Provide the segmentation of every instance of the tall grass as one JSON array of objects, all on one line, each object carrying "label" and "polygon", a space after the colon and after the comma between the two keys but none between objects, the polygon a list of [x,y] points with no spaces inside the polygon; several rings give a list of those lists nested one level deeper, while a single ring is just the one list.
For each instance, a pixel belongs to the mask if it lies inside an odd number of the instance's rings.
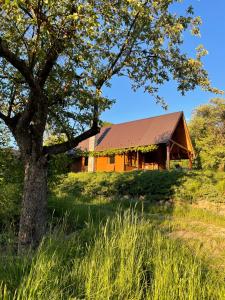
[{"label": "tall grass", "polygon": [[[15,244],[14,229],[17,225],[18,214],[14,206],[6,205],[7,201],[0,200],[4,205],[0,206],[0,299],[12,299],[16,300],[37,299],[152,299],[168,300],[173,299],[225,299],[225,292],[224,275],[206,267],[204,258],[200,255],[196,246],[192,251],[180,241],[172,238],[169,233],[176,228],[182,221],[177,225],[178,219],[191,220],[196,220],[200,219],[206,223],[212,221],[217,225],[224,225],[224,219],[210,213],[195,209],[188,209],[189,205],[176,208],[173,202],[168,202],[169,206],[153,205],[156,200],[181,200],[185,203],[203,199],[224,202],[224,173],[202,172],[132,172],[124,174],[111,173],[89,174],[70,174],[63,177],[59,185],[52,185],[49,206],[49,214],[53,223],[49,233],[38,250],[25,257],[17,257],[13,251]],[[58,225],[60,219],[68,211],[67,219],[62,225]],[[14,198],[13,194],[9,199],[10,204]],[[7,248],[12,243],[12,252]],[[7,230],[12,221],[11,231]],[[19,203],[15,201],[17,208]],[[13,213],[13,218],[9,218]]]},{"label": "tall grass", "polygon": [[[5,274],[5,279],[0,288],[0,299],[8,299],[118,299],[158,299],[162,300],[183,299],[212,299],[219,300],[225,299],[225,290],[224,279],[214,271],[206,268],[200,260],[183,245],[179,242],[166,237],[148,220],[128,209],[125,213],[119,213],[96,228],[91,221],[77,233],[66,236],[63,228],[52,234],[44,241],[32,260],[26,259],[20,262],[21,268],[17,268],[17,276],[12,283],[10,275]],[[13,283],[17,282],[16,287]]]}]

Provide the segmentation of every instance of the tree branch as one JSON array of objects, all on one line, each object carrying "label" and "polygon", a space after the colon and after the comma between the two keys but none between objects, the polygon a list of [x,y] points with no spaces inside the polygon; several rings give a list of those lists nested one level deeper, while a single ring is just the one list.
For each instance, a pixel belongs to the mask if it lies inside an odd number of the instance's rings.
[{"label": "tree branch", "polygon": [[[61,28],[63,28],[62,32],[58,31],[57,33],[56,29],[53,26],[49,21],[47,16],[43,13],[42,12],[40,7],[39,6],[38,13],[36,11],[37,19],[44,23],[48,25],[49,31],[55,33],[56,37],[53,41],[53,43],[52,47],[48,50],[47,57],[45,64],[43,68],[39,70],[38,74],[39,82],[40,86],[43,87],[53,67],[56,62],[59,55],[62,51],[64,48],[64,42],[62,36],[66,36],[65,35],[69,38],[70,34],[74,32],[74,27],[69,31],[64,31],[64,26],[65,25],[61,24]],[[74,14],[77,10],[76,6],[72,5],[70,12],[70,14]]]},{"label": "tree branch", "polygon": [[[105,76],[99,80],[96,84],[97,89],[100,90],[104,84],[108,79],[108,78],[116,73],[115,70],[116,65],[119,60],[123,54],[126,49],[127,45],[127,42],[130,37],[131,33],[135,26],[139,16],[140,12],[139,10],[135,16],[129,28],[124,42],[120,50],[115,59],[111,64],[108,69]],[[93,109],[93,124],[98,124],[98,113],[99,115],[98,109],[98,105],[99,104],[95,103]],[[130,51],[131,53],[132,49],[134,42],[133,43],[131,46]],[[144,4],[144,7],[147,3],[147,0]]]},{"label": "tree branch", "polygon": [[50,111],[50,113],[57,122],[59,123],[63,130],[63,133],[65,133],[68,140],[72,139],[71,138],[71,134],[65,124],[65,122],[63,122],[60,118],[54,111]]},{"label": "tree branch", "polygon": [[46,81],[53,67],[57,60],[59,53],[62,51],[63,47],[63,40],[62,40],[60,32],[57,33],[54,27],[49,23],[48,18],[44,13],[43,14],[40,7],[37,14],[37,19],[41,22],[45,22],[48,26],[49,30],[54,33],[55,33],[56,37],[52,45],[49,49],[47,53],[46,60],[43,68],[38,71],[38,75],[39,83],[41,87],[44,87]]},{"label": "tree branch", "polygon": [[35,84],[33,76],[28,67],[25,61],[19,58],[19,57],[9,50],[7,43],[7,42],[0,38],[0,57],[2,57],[4,58],[16,68],[23,76],[30,87],[31,89],[35,88]]},{"label": "tree branch", "polygon": [[16,88],[14,84],[11,89],[10,101],[7,115],[10,119],[12,111],[12,110],[14,103],[16,95]]},{"label": "tree branch", "polygon": [[[136,25],[136,23],[140,14],[140,11],[138,11],[135,16],[132,22],[131,23],[127,33],[126,36],[125,40],[120,49],[120,50],[117,55],[115,59],[111,64],[108,69],[105,78],[101,79],[101,82],[98,84],[101,86],[100,89],[102,87],[104,83],[108,78],[116,73],[117,72],[114,72],[116,65],[119,60],[123,54],[126,49],[127,45],[127,43],[130,37],[132,32]],[[147,0],[144,4],[144,7],[147,3]],[[131,47],[131,51],[132,49],[133,44]]]},{"label": "tree branch", "polygon": [[123,53],[126,48],[128,39],[129,39],[131,33],[133,28],[134,28],[139,16],[140,12],[139,12],[135,15],[134,19],[131,24],[127,33],[126,39],[125,40],[118,54],[117,55],[116,59],[114,61],[111,65],[108,71],[108,74],[112,74],[110,73],[113,72],[113,70],[121,56],[122,56]]},{"label": "tree branch", "polygon": [[53,46],[49,49],[44,67],[40,70],[38,75],[39,81],[40,86],[43,87],[53,67],[57,60],[58,56],[61,51],[62,47],[62,43],[60,40],[56,40]]},{"label": "tree branch", "polygon": [[12,117],[8,117],[8,116],[4,114],[0,111],[0,119],[2,119],[9,128],[11,131],[13,133],[16,127],[21,116],[21,113],[18,113],[16,114]]},{"label": "tree branch", "polygon": [[26,7],[20,4],[18,4],[19,8],[32,19],[33,19],[33,16]]},{"label": "tree branch", "polygon": [[88,130],[78,136],[73,139],[69,140],[69,141],[54,145],[49,146],[45,146],[43,149],[43,153],[45,154],[52,155],[63,153],[72,149],[76,147],[80,142],[89,138],[92,136],[93,136],[100,132],[100,128],[95,125],[97,124],[93,124],[93,126]]},{"label": "tree branch", "polygon": [[2,119],[7,125],[7,123],[9,119],[8,117],[1,112],[0,113],[0,119]]}]

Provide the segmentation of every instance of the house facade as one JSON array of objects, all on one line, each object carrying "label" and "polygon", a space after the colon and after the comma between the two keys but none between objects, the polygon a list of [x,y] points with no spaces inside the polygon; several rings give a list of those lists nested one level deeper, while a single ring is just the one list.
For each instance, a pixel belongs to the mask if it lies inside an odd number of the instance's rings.
[{"label": "house facade", "polygon": [[86,171],[91,172],[105,171],[110,172],[114,171],[119,172],[137,170],[161,170],[170,168],[171,160],[183,160],[185,159],[189,161],[189,168],[192,168],[192,161],[194,157],[194,151],[190,136],[184,116],[183,111],[159,116],[108,126],[101,129],[100,133],[80,143],[74,151],[81,154],[75,157],[71,166],[71,171],[78,172]]}]

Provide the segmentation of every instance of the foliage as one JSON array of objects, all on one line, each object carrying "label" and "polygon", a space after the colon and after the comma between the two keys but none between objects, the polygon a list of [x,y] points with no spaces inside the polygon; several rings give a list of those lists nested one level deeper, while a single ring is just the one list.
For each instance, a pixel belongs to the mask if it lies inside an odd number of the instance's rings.
[{"label": "foliage", "polygon": [[4,125],[1,121],[0,119],[0,148],[9,146],[10,139],[10,135],[8,131],[6,126],[4,126]]},{"label": "foliage", "polygon": [[[49,182],[50,185],[54,185],[55,181],[57,185],[57,177],[63,174],[65,174],[69,172],[69,167],[72,162],[72,158],[66,153],[62,153],[57,155],[52,155],[49,159],[49,168],[48,172]],[[48,146],[50,145],[54,145],[55,143],[59,143],[63,142],[67,139],[65,134],[57,134],[49,133],[44,140],[44,145]]]},{"label": "foliage", "polygon": [[190,123],[191,135],[193,139],[193,142],[197,152],[199,165],[204,168],[217,169],[225,170],[225,99],[216,98],[211,100],[209,104],[202,105],[197,108],[194,112]]},{"label": "foliage", "polygon": [[21,197],[23,177],[23,170],[21,162],[16,155],[15,152],[10,149],[0,149],[0,189],[1,193],[0,194],[0,229],[4,225],[8,225],[12,222],[18,221],[19,210],[21,201]]},{"label": "foliage", "polygon": [[91,299],[147,299],[151,300],[162,299],[170,300],[175,299],[202,299],[203,294],[205,299],[212,299],[223,300],[225,295],[224,279],[222,274],[207,268],[202,260],[198,259],[191,251],[177,240],[173,240],[163,234],[160,227],[156,228],[153,221],[150,217],[146,218],[129,210],[124,213],[118,213],[115,217],[96,227],[90,221],[78,233],[67,236],[63,227],[53,233],[44,241],[32,260],[27,257],[22,258],[9,256],[2,264],[0,260],[0,281],[2,281],[0,288],[2,299]]},{"label": "foliage", "polygon": [[113,125],[113,123],[108,121],[102,121],[101,123],[102,127],[111,127],[109,126]]},{"label": "foliage", "polygon": [[51,158],[49,162],[49,168],[48,172],[49,180],[49,185],[52,185],[57,184],[57,180],[58,176],[65,174],[66,174],[69,172],[70,166],[72,162],[72,159],[68,154],[62,153],[63,154],[53,155]]},{"label": "foliage", "polygon": [[[49,198],[49,214],[61,214],[61,210],[70,212],[75,211],[77,216],[72,218],[74,223],[78,222],[78,214],[88,219],[89,210],[89,206],[84,206],[83,201],[88,201],[94,210],[95,204],[101,202],[105,205],[105,211],[100,215],[97,206],[95,213],[95,218],[99,220],[103,219],[106,211],[108,215],[113,210],[111,205],[108,206],[109,202],[113,205],[114,199],[121,199],[121,203],[126,207],[130,205],[130,200],[137,199],[148,201],[151,203],[157,201],[178,200],[184,202],[197,202],[202,200],[206,200],[214,202],[225,202],[225,178],[223,172],[204,171],[194,171],[188,172],[175,170],[170,172],[150,171],[138,171],[123,173],[96,173],[92,174],[86,173],[75,174],[75,173],[64,174],[65,170],[64,163],[61,169],[62,163],[56,156],[56,161],[50,162],[50,182],[49,187],[51,191]],[[1,177],[0,186],[1,190],[0,207],[0,225],[18,222],[18,215],[22,191],[22,168],[21,163],[11,158],[10,163],[12,164],[7,163],[7,167]],[[73,200],[75,199],[80,203],[72,207]],[[4,156],[3,161],[9,159]]]},{"label": "foliage", "polygon": [[[158,86],[165,82],[170,80],[171,76],[178,82],[178,90],[184,93],[200,85],[204,89],[216,92],[221,92],[211,87],[207,73],[204,69],[200,58],[208,53],[201,44],[197,49],[196,58],[189,57],[181,51],[184,32],[190,30],[193,35],[199,36],[200,17],[194,17],[193,8],[189,7],[184,15],[171,13],[171,8],[178,0],[119,1],[112,4],[111,0],[102,0],[88,1],[80,0],[75,2],[67,0],[59,1],[12,1],[0,0],[0,92],[1,96],[0,111],[0,117],[15,134],[18,145],[23,149],[21,142],[25,140],[19,134],[23,128],[23,134],[27,140],[41,143],[43,133],[47,121],[56,132],[65,133],[70,142],[65,142],[64,147],[45,149],[44,152],[60,153],[74,147],[80,140],[97,132],[96,124],[101,112],[110,106],[114,102],[102,94],[102,86],[109,86],[112,76],[128,76],[132,82],[133,89],[142,88],[155,97],[156,101],[166,105],[158,94]],[[73,137],[86,130],[92,123],[94,129],[74,140]]]},{"label": "foliage", "polygon": [[156,145],[149,145],[147,146],[139,146],[127,148],[122,148],[118,149],[114,148],[109,149],[100,151],[83,151],[78,148],[75,153],[75,155],[80,156],[90,156],[99,157],[103,156],[120,155],[125,154],[129,152],[135,151],[135,152],[139,151],[143,153],[150,152],[155,150],[159,147]]},{"label": "foliage", "polygon": [[185,175],[182,179],[181,184],[175,188],[175,198],[176,198],[182,201],[195,202],[202,200],[217,202],[225,202],[225,176],[224,172],[202,171],[193,171],[185,174]]},{"label": "foliage", "polygon": [[65,134],[55,133],[54,133],[50,130],[48,130],[48,131],[45,138],[44,139],[44,144],[45,146],[49,146],[53,145],[57,143],[61,143],[66,141],[67,139],[66,135]]},{"label": "foliage", "polygon": [[97,173],[93,174],[83,173],[78,174],[72,173],[69,174],[65,177],[63,177],[59,186],[54,189],[54,198],[58,195],[65,196],[70,198],[83,197],[86,199],[91,199],[96,197],[115,198],[138,198],[145,200],[156,201],[172,199],[176,199],[191,202],[201,200],[208,200],[221,202],[225,202],[225,176],[223,172],[204,171],[185,171],[176,170],[172,171],[137,171],[122,173]]},{"label": "foliage", "polygon": [[[4,227],[9,227],[10,223],[16,223],[18,220],[19,211],[21,199],[21,195],[23,176],[23,170],[21,162],[19,161],[18,152],[10,147],[11,136],[9,132],[5,126],[0,122],[0,192],[0,233]],[[0,244],[2,238],[0,234]]]}]

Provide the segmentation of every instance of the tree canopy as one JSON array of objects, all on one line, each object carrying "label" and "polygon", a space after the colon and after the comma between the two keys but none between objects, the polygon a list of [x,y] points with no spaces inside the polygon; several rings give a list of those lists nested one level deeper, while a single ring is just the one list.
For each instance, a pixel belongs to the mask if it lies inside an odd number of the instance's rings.
[{"label": "tree canopy", "polygon": [[10,140],[10,135],[9,131],[8,131],[6,126],[1,122],[0,123],[0,149],[4,147],[9,146]]},{"label": "tree canopy", "polygon": [[208,168],[217,169],[219,168],[225,170],[225,99],[219,98],[213,98],[209,104],[205,104],[200,106],[194,111],[190,125],[191,133],[196,151],[198,156],[198,162],[202,168]]},{"label": "tree canopy", "polygon": [[[212,90],[207,73],[204,69],[201,60],[202,55],[207,54],[202,45],[198,47],[196,58],[190,58],[180,50],[179,46],[183,43],[183,31],[191,29],[192,34],[199,35],[200,17],[193,17],[193,7],[188,7],[186,17],[171,13],[169,7],[177,0],[149,0],[145,1],[131,0],[117,1],[83,0],[77,1],[35,0],[0,0],[0,117],[7,123],[13,132],[19,121],[22,127],[29,127],[34,120],[34,111],[38,112],[38,107],[42,105],[42,114],[38,117],[44,119],[59,131],[67,134],[68,139],[82,132],[96,120],[102,111],[111,105],[112,101],[103,96],[101,90],[104,85],[110,85],[110,80],[114,75],[127,76],[131,79],[134,90],[143,86],[146,91],[155,96],[156,101],[164,104],[158,93],[158,86],[172,78],[178,82],[178,89],[183,93],[188,90],[193,89],[198,85],[208,90]],[[37,95],[41,90],[45,95],[43,103],[36,99],[31,100],[31,94]],[[54,153],[67,148],[55,148]]]}]

